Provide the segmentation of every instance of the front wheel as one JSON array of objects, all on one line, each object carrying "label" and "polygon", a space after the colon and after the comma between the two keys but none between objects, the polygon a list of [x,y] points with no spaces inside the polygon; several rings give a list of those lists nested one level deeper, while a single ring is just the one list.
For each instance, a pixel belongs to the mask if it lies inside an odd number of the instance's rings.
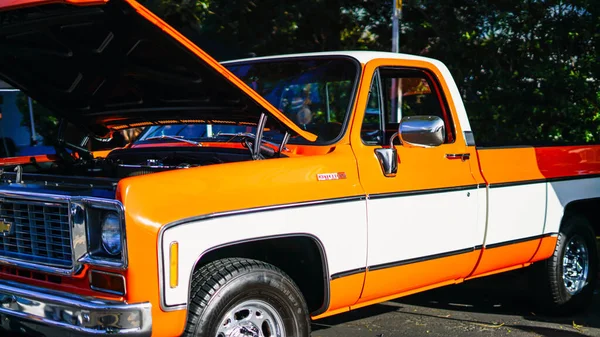
[{"label": "front wheel", "polygon": [[595,235],[588,219],[580,215],[569,215],[564,221],[559,234],[557,244],[553,255],[547,260],[539,264],[536,269],[537,275],[536,282],[542,308],[549,313],[556,314],[565,314],[585,308],[591,303],[593,292],[597,281],[598,255]]},{"label": "front wheel", "polygon": [[188,310],[188,320],[184,336],[205,337],[232,337],[237,336],[260,337],[308,337],[310,333],[310,321],[307,306],[302,294],[296,285],[284,272],[269,264],[255,260],[235,258],[214,261],[198,269],[193,276],[190,303]]}]

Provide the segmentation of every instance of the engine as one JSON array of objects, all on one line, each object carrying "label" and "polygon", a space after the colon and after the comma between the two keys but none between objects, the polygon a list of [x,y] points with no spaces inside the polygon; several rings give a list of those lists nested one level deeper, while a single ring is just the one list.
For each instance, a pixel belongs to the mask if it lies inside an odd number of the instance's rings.
[{"label": "engine", "polygon": [[2,166],[1,180],[12,181],[18,180],[15,171],[23,173],[23,180],[52,181],[51,176],[61,181],[73,181],[80,180],[84,183],[86,178],[103,178],[103,180],[117,181],[123,178],[172,170],[232,162],[252,160],[252,156],[248,150],[243,148],[185,148],[169,147],[161,148],[153,147],[149,148],[117,149],[112,151],[104,158],[85,159],[80,157],[76,159],[70,155],[64,156],[60,159],[53,162],[38,163],[33,160],[28,164]]}]

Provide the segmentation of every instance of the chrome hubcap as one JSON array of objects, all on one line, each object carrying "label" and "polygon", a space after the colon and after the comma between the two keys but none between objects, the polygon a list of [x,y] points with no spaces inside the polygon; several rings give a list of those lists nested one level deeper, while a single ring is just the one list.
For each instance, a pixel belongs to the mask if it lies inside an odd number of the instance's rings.
[{"label": "chrome hubcap", "polygon": [[589,270],[589,261],[588,250],[584,240],[578,236],[574,236],[567,242],[563,260],[563,280],[566,288],[569,294],[574,295],[580,292],[586,284]]},{"label": "chrome hubcap", "polygon": [[249,300],[241,303],[226,313],[219,327],[216,337],[285,337],[285,332],[282,318],[272,306],[264,301],[256,300]]}]

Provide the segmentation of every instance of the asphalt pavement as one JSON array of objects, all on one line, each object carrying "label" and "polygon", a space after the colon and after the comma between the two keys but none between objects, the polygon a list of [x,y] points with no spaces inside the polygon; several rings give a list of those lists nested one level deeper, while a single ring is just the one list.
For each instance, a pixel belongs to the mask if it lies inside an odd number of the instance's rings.
[{"label": "asphalt pavement", "polygon": [[600,286],[594,295],[593,305],[585,311],[562,317],[548,317],[536,312],[536,307],[528,295],[526,275],[522,270],[515,272],[468,281],[458,285],[449,286],[356,310],[351,312],[319,320],[314,322],[312,337],[455,337],[497,337],[501,336],[522,337],[553,337],[600,336]]}]

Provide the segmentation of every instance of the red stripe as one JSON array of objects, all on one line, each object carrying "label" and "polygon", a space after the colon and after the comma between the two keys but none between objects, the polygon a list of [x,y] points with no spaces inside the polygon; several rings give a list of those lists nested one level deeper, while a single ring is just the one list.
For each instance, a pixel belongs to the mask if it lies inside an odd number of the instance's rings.
[{"label": "red stripe", "polygon": [[556,178],[563,177],[600,174],[600,145],[591,145],[587,146],[570,146],[548,147],[535,148],[536,157],[539,169],[542,175],[547,178]]}]

